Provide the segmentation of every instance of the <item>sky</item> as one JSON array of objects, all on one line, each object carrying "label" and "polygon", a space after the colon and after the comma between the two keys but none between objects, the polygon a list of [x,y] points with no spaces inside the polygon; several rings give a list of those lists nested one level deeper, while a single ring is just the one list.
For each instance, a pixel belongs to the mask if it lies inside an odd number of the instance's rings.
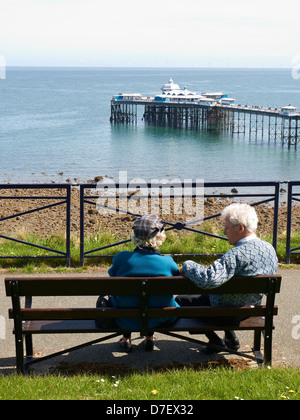
[{"label": "sky", "polygon": [[134,0],[0,0],[0,56],[7,66],[40,66],[163,67],[291,67],[294,59],[300,56],[300,4],[299,0],[154,0],[148,1]]}]

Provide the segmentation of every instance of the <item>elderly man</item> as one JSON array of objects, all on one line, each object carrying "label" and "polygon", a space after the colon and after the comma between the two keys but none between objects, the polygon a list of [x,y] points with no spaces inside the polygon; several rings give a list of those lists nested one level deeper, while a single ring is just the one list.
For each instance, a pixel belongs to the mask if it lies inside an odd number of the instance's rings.
[{"label": "elderly man", "polygon": [[[254,208],[247,204],[235,204],[228,205],[221,213],[221,217],[224,222],[224,233],[228,238],[229,243],[235,246],[225,254],[212,265],[207,268],[192,261],[186,261],[183,265],[181,273],[189,278],[198,286],[205,289],[212,289],[220,286],[234,276],[248,276],[276,274],[278,266],[278,261],[275,250],[272,245],[258,238],[255,233],[257,229],[258,218]],[[212,295],[187,296],[189,295],[178,296],[176,299],[180,306],[233,306],[254,305],[260,303],[262,296],[261,294],[219,295]],[[221,340],[216,333],[210,332],[206,334],[210,343],[237,350],[240,347],[238,339],[233,331],[226,331],[224,340]],[[205,351],[210,352],[209,346]]]}]

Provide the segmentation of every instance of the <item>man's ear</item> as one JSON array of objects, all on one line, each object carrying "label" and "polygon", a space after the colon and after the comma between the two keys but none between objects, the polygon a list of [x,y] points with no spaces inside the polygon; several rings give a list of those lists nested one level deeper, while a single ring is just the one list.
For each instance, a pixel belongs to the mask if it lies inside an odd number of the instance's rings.
[{"label": "man's ear", "polygon": [[243,234],[245,231],[246,230],[244,225],[242,224],[240,224],[239,227],[240,234],[241,232]]}]

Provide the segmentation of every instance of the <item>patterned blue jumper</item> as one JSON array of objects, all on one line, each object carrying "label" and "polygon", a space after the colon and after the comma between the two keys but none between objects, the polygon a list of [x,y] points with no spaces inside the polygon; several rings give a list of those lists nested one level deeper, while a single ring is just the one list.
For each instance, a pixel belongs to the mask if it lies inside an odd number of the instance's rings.
[{"label": "patterned blue jumper", "polygon": [[[212,289],[220,286],[234,276],[250,276],[276,274],[278,267],[278,261],[275,250],[272,245],[267,242],[261,240],[254,235],[253,239],[245,241],[243,240],[239,241],[235,247],[230,250],[219,259],[214,262],[215,263],[207,268],[192,261],[187,261],[182,265],[186,276],[192,280],[197,286],[206,289]],[[219,295],[212,295],[209,295],[212,306],[233,306],[254,305],[260,302],[262,298],[262,294]]]}]

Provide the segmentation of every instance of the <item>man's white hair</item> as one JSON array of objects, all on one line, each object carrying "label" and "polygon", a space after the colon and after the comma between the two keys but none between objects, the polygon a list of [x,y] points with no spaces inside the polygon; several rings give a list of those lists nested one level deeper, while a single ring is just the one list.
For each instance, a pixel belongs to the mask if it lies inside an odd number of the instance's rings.
[{"label": "man's white hair", "polygon": [[162,232],[158,232],[153,238],[147,239],[140,239],[135,237],[134,233],[131,239],[131,240],[134,245],[140,248],[142,248],[144,246],[152,248],[156,250],[157,250],[162,243],[166,240],[166,235],[164,231],[160,231]]},{"label": "man's white hair", "polygon": [[251,233],[255,233],[257,229],[258,222],[258,218],[255,209],[251,206],[247,204],[243,203],[234,203],[224,208],[221,214],[221,217],[224,221],[228,216],[228,220],[234,225],[243,224],[247,232]]}]

